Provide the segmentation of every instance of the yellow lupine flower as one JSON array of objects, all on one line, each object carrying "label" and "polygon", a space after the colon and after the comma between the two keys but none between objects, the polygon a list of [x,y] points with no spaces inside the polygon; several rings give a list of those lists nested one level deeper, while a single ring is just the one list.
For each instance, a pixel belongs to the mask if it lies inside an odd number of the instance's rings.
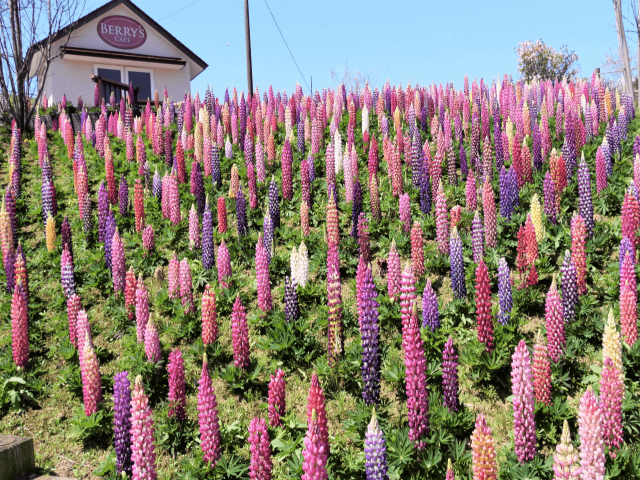
[{"label": "yellow lupine flower", "polygon": [[610,358],[614,366],[621,372],[621,376],[623,376],[622,363],[621,338],[620,333],[617,329],[617,327],[612,307],[609,312],[607,324],[605,324],[603,336],[603,346],[602,350],[603,362],[606,357]]},{"label": "yellow lupine flower", "polygon": [[537,193],[532,196],[530,212],[532,221],[536,235],[536,239],[539,245],[545,235],[545,229],[542,216],[542,209],[538,197]]},{"label": "yellow lupine flower", "polygon": [[46,222],[46,244],[48,252],[52,252],[55,248],[56,234],[56,230],[55,221],[51,215],[49,215]]}]

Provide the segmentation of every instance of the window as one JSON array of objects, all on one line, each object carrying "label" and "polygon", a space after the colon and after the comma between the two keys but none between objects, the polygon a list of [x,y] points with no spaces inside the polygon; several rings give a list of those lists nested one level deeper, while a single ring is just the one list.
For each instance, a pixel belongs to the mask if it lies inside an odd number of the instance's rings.
[{"label": "window", "polygon": [[128,82],[139,89],[137,96],[137,100],[140,102],[145,102],[149,99],[153,99],[153,71],[144,69],[127,69]]},{"label": "window", "polygon": [[[94,65],[94,74],[108,80],[115,82],[124,83],[124,68],[116,66],[102,65]],[[104,97],[106,103],[109,104],[111,95],[111,93],[115,93],[115,98],[116,104],[120,102],[121,98],[121,92],[120,88],[116,88],[112,85],[103,84],[101,95]]]},{"label": "window", "polygon": [[122,82],[121,73],[121,69],[114,69],[102,68],[98,67],[97,70],[97,75],[103,78],[114,81],[118,82]]}]

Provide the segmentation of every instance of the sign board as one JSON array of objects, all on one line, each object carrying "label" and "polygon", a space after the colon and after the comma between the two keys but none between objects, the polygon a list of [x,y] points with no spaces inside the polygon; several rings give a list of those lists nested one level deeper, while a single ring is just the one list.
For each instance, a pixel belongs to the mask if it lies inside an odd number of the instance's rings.
[{"label": "sign board", "polygon": [[145,43],[147,36],[145,28],[138,22],[134,19],[118,15],[103,18],[97,25],[98,35],[104,42],[113,47],[121,49],[133,49],[141,46]]}]

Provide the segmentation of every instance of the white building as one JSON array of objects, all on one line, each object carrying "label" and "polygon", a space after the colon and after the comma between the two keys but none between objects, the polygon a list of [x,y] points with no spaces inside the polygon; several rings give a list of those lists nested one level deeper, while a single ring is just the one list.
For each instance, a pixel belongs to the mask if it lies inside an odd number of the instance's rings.
[{"label": "white building", "polygon": [[[148,97],[153,103],[154,93],[158,89],[162,101],[164,87],[168,90],[168,95],[178,101],[190,90],[190,81],[203,71],[208,65],[129,0],[113,0],[78,20],[72,27],[66,27],[55,34],[51,52],[61,53],[51,63],[46,76],[31,71],[32,76],[38,75],[39,87],[44,81],[44,91],[47,96],[53,95],[56,104],[64,95],[75,105],[77,98],[81,93],[85,105],[93,105],[95,84],[99,84],[102,94],[108,103],[111,90],[115,90],[119,102],[121,91],[113,82],[136,87],[138,103],[146,103]],[[65,43],[71,29],[69,41]]]}]

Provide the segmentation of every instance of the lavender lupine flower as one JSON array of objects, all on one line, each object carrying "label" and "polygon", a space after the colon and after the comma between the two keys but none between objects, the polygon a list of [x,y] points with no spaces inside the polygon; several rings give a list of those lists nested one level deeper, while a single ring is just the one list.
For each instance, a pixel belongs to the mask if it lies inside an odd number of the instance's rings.
[{"label": "lavender lupine flower", "polygon": [[512,380],[515,452],[519,461],[523,463],[532,460],[536,454],[535,402],[533,388],[531,359],[525,341],[521,339],[512,357],[512,370],[511,374]]},{"label": "lavender lupine flower", "polygon": [[109,203],[107,189],[104,182],[102,182],[99,188],[98,195],[99,228],[99,239],[100,243],[105,242],[105,234],[107,218],[109,213]]},{"label": "lavender lupine flower", "polygon": [[544,211],[547,218],[549,222],[555,225],[557,222],[557,202],[554,182],[549,171],[547,171],[543,184],[544,202]]},{"label": "lavender lupine flower", "polygon": [[236,200],[236,209],[237,221],[238,233],[239,237],[243,237],[248,234],[248,230],[246,208],[246,201],[242,189],[238,189]]},{"label": "lavender lupine flower", "polygon": [[274,229],[278,229],[280,226],[280,212],[279,199],[278,186],[273,176],[269,186],[269,192],[268,196],[269,200],[269,214],[271,217]]},{"label": "lavender lupine flower", "polygon": [[484,231],[483,224],[478,211],[476,211],[472,224],[472,241],[473,259],[474,263],[479,263],[484,256]]},{"label": "lavender lupine flower", "polygon": [[119,208],[119,212],[122,217],[126,216],[129,210],[129,191],[125,175],[122,173],[119,188],[119,197],[118,202]]},{"label": "lavender lupine flower", "polygon": [[584,221],[586,227],[588,238],[593,235],[595,225],[594,220],[594,216],[592,200],[591,183],[589,169],[585,161],[583,152],[578,169],[578,175],[579,207],[579,211]]},{"label": "lavender lupine flower", "polygon": [[156,166],[156,169],[153,178],[152,186],[152,190],[153,196],[159,200],[161,200],[162,196],[162,177],[160,176]]},{"label": "lavender lupine flower", "polygon": [[571,322],[576,320],[576,310],[579,300],[577,282],[577,274],[575,265],[572,260],[570,251],[568,249],[565,253],[565,257],[561,269],[561,278],[560,283],[562,294],[563,317],[565,322]]},{"label": "lavender lupine flower", "polygon": [[443,350],[442,374],[443,384],[443,404],[452,412],[457,412],[459,403],[458,394],[458,356],[453,345],[453,341],[450,335]]},{"label": "lavender lupine flower", "polygon": [[457,231],[457,227],[454,227],[451,233],[450,244],[450,264],[452,288],[456,297],[460,299],[465,299],[467,293],[466,288],[464,268],[464,262],[462,242]]},{"label": "lavender lupine flower", "polygon": [[422,328],[429,328],[433,332],[440,327],[440,316],[439,314],[437,297],[432,287],[431,281],[428,279],[423,292],[422,304],[423,318]]},{"label": "lavender lupine flower", "polygon": [[207,357],[206,352],[203,357],[203,363],[201,375],[198,385],[198,415],[201,446],[204,460],[211,468],[215,467],[220,457],[220,430],[218,414],[218,405],[214,387],[212,384],[209,372]]},{"label": "lavender lupine flower", "polygon": [[116,224],[115,217],[112,211],[109,211],[108,216],[106,221],[105,234],[104,248],[105,254],[105,264],[110,271],[112,268],[112,242],[113,238],[116,228]]},{"label": "lavender lupine flower", "polygon": [[499,260],[498,267],[499,306],[500,308],[497,318],[502,325],[509,324],[511,312],[513,307],[511,273],[505,258],[504,257]]},{"label": "lavender lupine flower", "polygon": [[422,170],[420,188],[420,207],[423,215],[427,215],[431,212],[432,202],[432,195],[431,180],[429,175],[429,171],[426,165],[425,161],[421,166]]},{"label": "lavender lupine flower", "polygon": [[[68,298],[75,293],[75,289],[74,268],[73,259],[68,249],[64,248],[61,257],[61,281],[65,295]],[[10,258],[14,260],[13,254]],[[13,267],[10,269],[13,270]]]},{"label": "lavender lupine flower", "polygon": [[116,374],[114,380],[114,391],[113,395],[114,407],[114,439],[116,458],[116,470],[118,474],[125,473],[130,477],[132,474],[132,469],[133,465],[131,457],[131,394],[130,383],[127,370]]},{"label": "lavender lupine flower", "polygon": [[374,407],[371,419],[365,437],[365,443],[364,447],[365,453],[365,471],[367,480],[388,480],[387,469],[388,471],[387,459],[384,435],[379,426]]},{"label": "lavender lupine flower", "polygon": [[206,198],[202,224],[202,261],[203,267],[207,270],[212,269],[215,263],[215,257],[213,237],[213,215],[207,198]]},{"label": "lavender lupine flower", "polygon": [[291,281],[288,276],[285,279],[285,294],[284,298],[285,306],[285,318],[287,322],[294,322],[299,319],[300,314],[299,309],[297,291],[297,284],[295,280]]},{"label": "lavender lupine flower", "polygon": [[379,346],[380,340],[380,327],[378,317],[378,308],[377,295],[371,269],[367,268],[365,272],[361,298],[362,308],[362,313],[360,317],[362,344],[362,374],[364,385],[362,395],[365,402],[370,405],[379,403],[380,385],[380,373],[381,359]]}]

